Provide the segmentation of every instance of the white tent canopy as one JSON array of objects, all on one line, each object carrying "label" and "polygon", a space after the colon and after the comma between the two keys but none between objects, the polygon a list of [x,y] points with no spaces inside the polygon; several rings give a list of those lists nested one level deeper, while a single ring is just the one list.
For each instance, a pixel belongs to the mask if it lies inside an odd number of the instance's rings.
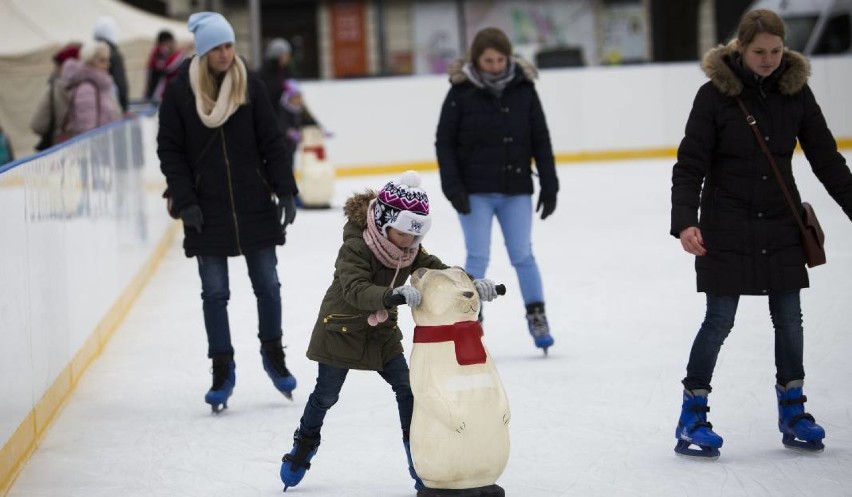
[{"label": "white tent canopy", "polygon": [[0,45],[0,125],[9,136],[18,158],[31,153],[38,137],[28,129],[29,123],[53,66],[51,58],[57,49],[69,42],[91,40],[96,20],[102,16],[113,17],[117,26],[117,41],[125,60],[131,99],[141,98],[145,84],[147,59],[159,31],[167,29],[172,32],[180,44],[191,44],[192,38],[184,23],[148,13],[114,0],[1,0],[0,5],[0,31],[2,38]]}]

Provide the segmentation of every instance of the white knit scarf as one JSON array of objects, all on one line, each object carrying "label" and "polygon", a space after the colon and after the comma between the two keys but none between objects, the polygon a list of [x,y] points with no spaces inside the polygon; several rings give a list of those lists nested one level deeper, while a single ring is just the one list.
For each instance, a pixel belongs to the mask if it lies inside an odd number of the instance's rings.
[{"label": "white knit scarf", "polygon": [[[199,75],[201,70],[207,70],[200,68],[199,57],[194,57],[190,63],[189,74],[191,87],[195,97],[196,110],[203,124],[209,128],[216,128],[224,124],[231,115],[238,109],[238,105],[230,98],[233,83],[231,73],[227,72],[223,78],[215,104],[210,108],[205,103],[199,83]],[[247,78],[245,65],[239,57],[235,57],[234,61],[243,80]]]},{"label": "white knit scarf", "polygon": [[[396,270],[390,286],[394,287],[400,268],[411,266],[419,250],[420,243],[418,242],[407,248],[401,248],[395,245],[383,235],[379,231],[375,224],[374,217],[375,199],[369,203],[367,210],[367,225],[362,234],[366,244],[373,254],[384,266]],[[368,322],[371,326],[375,326],[379,323],[386,321],[389,315],[385,308],[368,315]]]}]

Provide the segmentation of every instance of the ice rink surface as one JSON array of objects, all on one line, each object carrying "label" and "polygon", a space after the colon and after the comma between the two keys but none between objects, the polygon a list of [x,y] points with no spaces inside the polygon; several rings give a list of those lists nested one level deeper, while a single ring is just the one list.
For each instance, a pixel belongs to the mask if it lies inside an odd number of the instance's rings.
[{"label": "ice rink surface", "polygon": [[[548,315],[556,342],[546,359],[534,346],[525,326],[523,303],[495,222],[489,278],[507,284],[507,295],[485,306],[484,338],[504,382],[512,410],[510,459],[499,483],[510,497],[598,496],[851,496],[852,488],[852,338],[852,224],[816,180],[801,154],[795,168],[802,197],[814,205],[827,235],[828,264],[810,271],[812,288],[803,291],[807,409],[827,431],[823,454],[804,454],[783,448],[777,427],[772,331],[765,297],[743,297],[733,331],[722,350],[714,379],[709,420],[725,441],[718,462],[696,462],[674,456],[674,432],[680,408],[682,379],[691,343],[703,317],[704,295],[696,293],[693,260],[669,234],[670,159],[563,165],[558,170],[562,187],[554,216],[534,223],[534,248],[544,279]],[[227,411],[215,417],[203,400],[210,380],[196,263],[183,255],[180,235],[100,358],[95,361],[8,493],[8,497],[221,497],[277,496],[283,490],[277,473],[314,382],[317,367],[304,354],[321,299],[331,279],[343,223],[341,204],[352,192],[381,187],[389,176],[339,178],[331,211],[300,211],[279,254],[288,366],[300,382],[290,402],[277,393],[263,371],[258,352],[255,303],[243,259],[232,259],[230,313],[238,380]],[[376,373],[352,371],[324,426],[322,444],[304,481],[284,495],[319,497],[399,497],[415,495],[405,459],[393,393]],[[464,265],[463,239],[454,211],[441,194],[437,171],[421,175],[432,202],[433,226],[423,245],[449,264]],[[401,325],[409,354],[413,322],[403,307]]]}]

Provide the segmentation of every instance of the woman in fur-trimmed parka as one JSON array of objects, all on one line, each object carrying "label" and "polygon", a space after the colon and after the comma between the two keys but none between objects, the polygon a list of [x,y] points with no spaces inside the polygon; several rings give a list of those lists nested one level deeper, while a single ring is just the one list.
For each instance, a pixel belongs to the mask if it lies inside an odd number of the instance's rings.
[{"label": "woman in fur-trimmed parka", "polygon": [[690,456],[716,457],[723,441],[706,422],[707,396],[720,347],[732,329],[740,295],[767,295],[775,333],[776,387],[779,403],[779,425],[785,445],[819,451],[825,432],[803,413],[801,387],[805,375],[803,365],[803,332],[799,290],[809,285],[800,231],[771,166],[735,98],[740,97],[749,113],[753,115],[796,205],[802,204],[792,172],[792,157],[798,140],[817,178],[848,215],[852,216],[852,177],[807,82],[810,66],[802,55],[784,48],[785,26],[778,15],[765,9],[744,14],[735,42],[710,50],[703,59],[703,68],[710,79],[697,93],[672,174],[671,234],[679,239],[685,251],[696,256],[697,290],[706,294],[707,313],[692,347],[685,378],[683,411],[678,424],[676,452]]},{"label": "woman in fur-trimmed parka", "polygon": [[455,61],[449,69],[451,87],[444,101],[436,134],[436,150],[443,192],[458,213],[467,252],[465,271],[477,278],[484,278],[489,262],[493,218],[498,219],[510,261],[517,275],[529,330],[536,346],[546,351],[555,342],[545,312],[545,299],[541,275],[533,252],[531,238],[533,214],[532,197],[534,192],[532,163],[534,159],[540,188],[536,209],[543,221],[555,211],[559,186],[546,118],[534,82],[538,72],[528,61],[513,55],[512,45],[505,33],[495,27],[478,31],[471,44],[469,59]]}]

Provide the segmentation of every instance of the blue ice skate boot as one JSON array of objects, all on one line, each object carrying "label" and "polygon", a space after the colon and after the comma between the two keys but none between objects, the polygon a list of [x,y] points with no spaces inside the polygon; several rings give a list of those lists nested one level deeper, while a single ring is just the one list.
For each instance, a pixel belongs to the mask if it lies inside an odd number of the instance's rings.
[{"label": "blue ice skate boot", "polygon": [[280,471],[280,477],[284,485],[284,492],[290,487],[296,486],[304,477],[306,472],[311,466],[310,462],[316,453],[320,442],[320,437],[313,438],[302,436],[298,428],[294,434],[294,443],[291,451],[282,458],[282,463]]},{"label": "blue ice skate boot", "polygon": [[792,449],[810,452],[822,452],[824,448],[823,440],[825,436],[825,431],[820,425],[816,424],[813,416],[805,412],[803,404],[807,401],[807,397],[802,393],[803,380],[796,380],[788,382],[786,386],[776,385],[776,391],[779,415],[778,424],[779,429],[782,434],[782,442],[785,447]]},{"label": "blue ice skate boot", "polygon": [[[716,460],[720,454],[719,449],[723,444],[723,439],[712,430],[712,424],[707,421],[707,413],[710,409],[707,405],[708,390],[701,389],[697,390],[684,390],[682,409],[675,435],[678,441],[674,450],[678,455],[711,460]],[[698,449],[690,448],[693,444],[698,446]]]},{"label": "blue ice skate boot", "polygon": [[260,352],[262,359],[264,369],[276,388],[288,399],[292,400],[292,391],[296,388],[297,382],[294,376],[290,373],[285,364],[285,356],[280,339],[262,342]]},{"label": "blue ice skate boot", "polygon": [[549,325],[544,310],[544,304],[540,302],[526,305],[526,317],[528,324],[529,331],[533,338],[536,347],[543,349],[546,356],[548,348],[554,344],[554,340],[550,333]]},{"label": "blue ice skate boot", "polygon": [[232,394],[235,384],[235,365],[232,355],[214,355],[212,359],[212,386],[205,396],[205,402],[211,405],[212,412],[217,413],[226,408],[228,399]]},{"label": "blue ice skate boot", "polygon": [[408,470],[410,475],[415,481],[414,488],[417,490],[421,490],[425,488],[425,486],[422,481],[417,474],[414,468],[410,448],[410,442],[408,439],[404,439],[403,441],[408,463]]}]

